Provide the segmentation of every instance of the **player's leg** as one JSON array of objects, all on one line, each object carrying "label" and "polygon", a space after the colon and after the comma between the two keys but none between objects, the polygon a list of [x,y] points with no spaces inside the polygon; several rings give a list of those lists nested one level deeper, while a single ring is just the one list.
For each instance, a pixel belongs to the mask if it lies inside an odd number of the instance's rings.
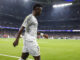
[{"label": "player's leg", "polygon": [[31,54],[34,58],[34,60],[41,60],[40,54],[40,50],[39,46],[33,46],[32,50],[30,52]]},{"label": "player's leg", "polygon": [[27,43],[25,39],[23,43],[24,44],[23,47],[22,55],[20,59],[18,60],[26,60],[27,59],[29,55],[27,45]]},{"label": "player's leg", "polygon": [[28,58],[29,54],[30,53],[22,53],[22,55],[20,59],[18,60],[26,60]]},{"label": "player's leg", "polygon": [[28,58],[29,54],[30,53],[22,53],[21,59],[22,57],[24,60]]},{"label": "player's leg", "polygon": [[40,56],[33,56],[35,60],[41,60]]}]

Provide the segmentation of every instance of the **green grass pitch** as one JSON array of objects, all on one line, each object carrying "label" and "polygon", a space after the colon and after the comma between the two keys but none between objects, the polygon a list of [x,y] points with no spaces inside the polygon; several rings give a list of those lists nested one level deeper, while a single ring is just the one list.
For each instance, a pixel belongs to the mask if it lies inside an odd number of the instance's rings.
[{"label": "green grass pitch", "polygon": [[[41,56],[41,60],[80,60],[80,40],[71,40],[67,39],[69,40],[57,39],[39,39],[38,41],[40,48]],[[23,41],[21,38],[19,44],[15,49],[12,44],[15,39],[11,38],[0,38],[0,54],[2,54],[7,55],[20,57],[21,55],[23,43]],[[0,60],[18,60],[18,58],[6,56],[0,55]],[[31,59],[33,59],[33,57],[31,56],[28,57]]]}]

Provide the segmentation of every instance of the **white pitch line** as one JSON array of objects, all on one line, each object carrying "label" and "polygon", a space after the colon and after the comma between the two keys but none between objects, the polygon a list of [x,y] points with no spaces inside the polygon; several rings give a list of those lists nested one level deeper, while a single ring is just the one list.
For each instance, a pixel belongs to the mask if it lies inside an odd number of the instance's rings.
[{"label": "white pitch line", "polygon": [[2,56],[12,57],[16,58],[20,58],[21,57],[13,56],[2,54],[0,54]]},{"label": "white pitch line", "polygon": [[[0,54],[1,56],[5,56],[15,58],[20,58],[20,57],[8,55],[2,54]],[[28,59],[31,60],[33,59]]]}]

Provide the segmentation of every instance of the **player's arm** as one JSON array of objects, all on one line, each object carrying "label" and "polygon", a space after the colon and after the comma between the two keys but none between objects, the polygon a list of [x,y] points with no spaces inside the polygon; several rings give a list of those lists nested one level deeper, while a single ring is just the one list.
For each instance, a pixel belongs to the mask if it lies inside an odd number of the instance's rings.
[{"label": "player's arm", "polygon": [[17,35],[16,39],[13,44],[14,47],[18,45],[19,39],[21,34],[25,27],[22,26],[17,34]]},{"label": "player's arm", "polygon": [[22,25],[17,35],[16,39],[13,44],[14,47],[18,45],[19,39],[21,34],[25,27],[26,29],[28,22],[27,22],[30,18],[31,17],[26,17],[23,23],[22,24]]},{"label": "player's arm", "polygon": [[47,39],[48,39],[48,35],[40,32],[37,32],[37,35],[39,35]]}]

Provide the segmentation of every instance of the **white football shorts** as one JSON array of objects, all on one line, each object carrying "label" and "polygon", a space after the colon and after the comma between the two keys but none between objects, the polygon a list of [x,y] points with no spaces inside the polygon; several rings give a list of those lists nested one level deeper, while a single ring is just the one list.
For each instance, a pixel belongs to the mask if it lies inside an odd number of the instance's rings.
[{"label": "white football shorts", "polygon": [[24,43],[23,48],[23,53],[28,53],[33,56],[40,56],[40,49],[37,42],[35,41],[37,40],[31,41],[28,40],[28,41],[24,39],[23,45]]}]

